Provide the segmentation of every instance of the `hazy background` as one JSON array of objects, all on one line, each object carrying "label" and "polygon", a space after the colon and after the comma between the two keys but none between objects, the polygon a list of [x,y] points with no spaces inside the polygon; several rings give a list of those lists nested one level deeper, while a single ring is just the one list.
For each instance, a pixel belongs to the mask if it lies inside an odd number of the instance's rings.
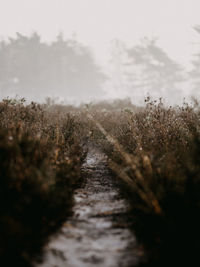
[{"label": "hazy background", "polygon": [[179,103],[184,96],[198,95],[198,78],[200,71],[200,57],[194,55],[200,53],[200,34],[192,28],[200,24],[200,18],[199,14],[200,6],[199,0],[15,0],[0,0],[0,35],[1,39],[0,54],[0,83],[1,97],[18,95],[35,100],[42,100],[47,96],[57,97],[61,100],[71,102],[88,101],[95,98],[102,98],[129,97],[136,103],[141,103],[145,95],[149,93],[155,97],[164,96],[170,103]]}]

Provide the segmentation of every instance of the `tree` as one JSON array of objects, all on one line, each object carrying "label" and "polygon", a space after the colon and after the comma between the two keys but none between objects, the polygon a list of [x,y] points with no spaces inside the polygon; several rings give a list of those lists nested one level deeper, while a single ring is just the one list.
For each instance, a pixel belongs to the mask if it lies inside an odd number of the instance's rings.
[{"label": "tree", "polygon": [[17,33],[16,38],[9,38],[8,42],[4,41],[0,43],[0,88],[3,95],[13,93],[32,99],[44,98],[48,96],[59,96],[67,98],[77,98],[80,100],[84,100],[89,97],[99,96],[103,93],[101,87],[101,83],[104,81],[105,77],[101,72],[99,68],[95,63],[90,51],[88,48],[73,40],[64,40],[62,34],[58,35],[57,39],[50,44],[42,43],[39,35],[36,32],[29,37]]},{"label": "tree", "polygon": [[155,39],[144,38],[139,45],[134,46],[130,48],[125,47],[124,50],[126,52],[123,56],[121,61],[123,65],[123,82],[129,89],[129,93],[137,99],[143,98],[148,93],[155,97],[168,97],[173,93],[174,98],[176,94],[179,95],[179,89],[178,87],[179,83],[183,81],[182,67],[170,58],[168,56],[156,43]]},{"label": "tree", "polygon": [[55,79],[52,82],[56,88],[58,85],[58,89],[62,95],[65,91],[67,96],[72,97],[77,97],[84,100],[88,98],[88,96],[93,97],[99,97],[104,94],[101,89],[101,83],[105,80],[106,76],[102,73],[100,69],[95,63],[92,55],[89,49],[81,44],[74,40],[69,40],[65,41],[61,35],[59,35],[56,41],[52,43],[51,48],[51,58],[52,62],[50,65],[52,68],[51,72]]},{"label": "tree", "polygon": [[[194,60],[192,62],[192,69],[189,75],[192,81],[193,86],[192,90],[192,94],[199,97],[200,95],[200,53],[198,53],[194,55]],[[200,26],[195,26],[194,29],[199,35],[200,33]]]}]

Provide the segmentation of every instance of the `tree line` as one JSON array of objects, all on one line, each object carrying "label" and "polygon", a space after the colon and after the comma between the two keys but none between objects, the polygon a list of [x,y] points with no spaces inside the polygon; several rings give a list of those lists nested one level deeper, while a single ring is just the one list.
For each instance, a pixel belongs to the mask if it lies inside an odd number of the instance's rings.
[{"label": "tree line", "polygon": [[[40,99],[49,96],[62,96],[68,99],[78,99],[84,101],[90,96],[92,98],[103,96],[102,84],[108,79],[112,80],[115,88],[119,87],[119,90],[125,90],[128,94],[136,97],[143,96],[148,93],[154,97],[167,97],[172,96],[176,98],[180,96],[183,83],[189,80],[192,88],[188,88],[192,94],[197,96],[200,85],[200,53],[196,54],[192,62],[192,70],[188,72],[179,64],[168,56],[162,48],[157,45],[157,40],[145,38],[138,44],[128,48],[122,41],[114,40],[112,47],[111,61],[112,69],[109,77],[105,74],[96,63],[90,49],[82,44],[72,39],[65,40],[62,34],[58,35],[55,41],[49,44],[42,42],[40,37],[36,32],[29,36],[25,36],[17,32],[15,38],[10,38],[6,41],[2,40],[0,43],[0,86],[1,98],[10,95],[17,95],[26,97],[30,99]],[[196,26],[195,29],[200,34],[200,27]]]},{"label": "tree line", "polygon": [[[200,96],[199,92],[200,86],[200,52],[194,55],[191,69],[188,71],[180,64],[168,56],[166,52],[157,44],[157,39],[153,38],[151,39],[147,38],[143,38],[139,44],[128,48],[122,41],[118,40],[113,41],[112,46],[112,54],[111,58],[112,66],[111,74],[115,87],[123,88],[128,94],[136,97],[137,98],[142,97],[143,99],[145,95],[149,94],[155,98],[161,97],[174,99],[175,101],[182,96],[187,95],[198,97]],[[195,29],[200,35],[200,27],[195,27]],[[185,89],[183,93],[183,88]]]},{"label": "tree line", "polygon": [[13,94],[30,98],[41,98],[54,95],[58,96],[60,95],[68,98],[79,97],[81,100],[85,98],[86,93],[92,97],[102,95],[101,84],[105,78],[105,76],[96,64],[90,51],[87,47],[72,39],[64,40],[62,34],[58,35],[55,41],[50,44],[42,42],[40,36],[36,33],[34,33],[28,37],[17,32],[16,38],[9,38],[9,41],[0,41],[0,88],[2,96]]}]

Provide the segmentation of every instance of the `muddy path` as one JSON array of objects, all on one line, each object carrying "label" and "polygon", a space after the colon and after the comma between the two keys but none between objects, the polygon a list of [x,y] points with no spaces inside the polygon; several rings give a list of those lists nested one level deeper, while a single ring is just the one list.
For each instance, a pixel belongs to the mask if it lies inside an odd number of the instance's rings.
[{"label": "muddy path", "polygon": [[74,214],[64,225],[59,233],[53,237],[45,250],[45,256],[43,264],[36,265],[39,267],[90,267],[94,266],[111,267],[119,267],[137,266],[137,257],[133,250],[136,245],[136,241],[134,235],[128,228],[127,222],[128,208],[128,204],[121,198],[115,183],[109,175],[109,172],[106,166],[106,160],[104,155],[94,148],[90,148],[86,161],[83,167],[87,175],[84,186],[75,191],[75,199]]}]

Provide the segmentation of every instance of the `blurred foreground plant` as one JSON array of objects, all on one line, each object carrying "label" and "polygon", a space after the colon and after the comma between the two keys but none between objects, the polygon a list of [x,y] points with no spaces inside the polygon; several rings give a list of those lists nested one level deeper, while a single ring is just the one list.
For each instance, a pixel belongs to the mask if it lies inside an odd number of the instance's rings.
[{"label": "blurred foreground plant", "polygon": [[200,109],[198,105],[192,106],[185,104],[181,107],[171,108],[173,107],[165,108],[161,100],[158,103],[147,99],[147,103],[146,108],[134,114],[124,111],[120,113],[113,114],[104,121],[99,114],[99,121],[93,116],[89,114],[89,119],[92,120],[105,138],[102,148],[108,156],[108,162],[110,167],[116,175],[120,178],[121,182],[122,193],[129,199],[132,208],[133,222],[133,230],[135,231],[138,241],[142,246],[146,256],[144,260],[143,264],[149,266],[179,266],[185,263],[193,267],[195,262],[200,260],[198,258],[200,234],[200,130]]},{"label": "blurred foreground plant", "polygon": [[63,112],[59,113],[55,110],[47,111],[41,106],[34,103],[25,106],[23,102],[4,101],[0,103],[0,215],[0,259],[2,266],[30,266],[32,261],[40,258],[42,249],[51,234],[57,231],[62,224],[71,213],[73,202],[73,192],[75,188],[80,181],[81,175],[81,167],[85,154],[81,146],[81,139],[78,135],[79,129],[78,119],[69,114]]}]

